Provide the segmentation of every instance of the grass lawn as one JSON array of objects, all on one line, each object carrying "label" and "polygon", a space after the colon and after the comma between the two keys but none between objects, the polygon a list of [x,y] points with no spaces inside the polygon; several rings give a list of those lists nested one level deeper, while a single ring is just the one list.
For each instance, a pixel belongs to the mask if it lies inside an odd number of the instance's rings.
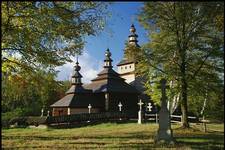
[{"label": "grass lawn", "polygon": [[154,137],[156,133],[158,128],[158,124],[148,123],[142,124],[140,125],[136,123],[126,123],[122,124],[110,123],[104,123],[96,125],[77,128],[65,129],[54,129],[50,128],[46,129],[21,128],[9,129],[2,129],[2,148],[5,149],[38,149],[105,149],[171,149],[181,149],[179,150],[188,149],[201,149],[203,150],[208,149],[213,150],[220,149],[224,149],[224,124],[212,124],[208,125],[208,130],[207,134],[201,131],[201,125],[191,124],[192,129],[185,130],[178,127],[181,127],[177,124],[172,125],[174,136],[177,142],[175,145],[159,145],[154,144]]}]

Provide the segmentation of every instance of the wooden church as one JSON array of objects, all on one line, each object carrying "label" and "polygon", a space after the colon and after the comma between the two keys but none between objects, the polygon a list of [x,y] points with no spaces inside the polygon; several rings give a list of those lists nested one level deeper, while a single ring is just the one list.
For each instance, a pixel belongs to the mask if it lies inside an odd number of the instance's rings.
[{"label": "wooden church", "polygon": [[[133,116],[137,116],[138,108],[137,104],[140,97],[143,101],[148,102],[150,98],[142,92],[144,91],[143,79],[136,76],[135,71],[136,62],[132,60],[126,59],[125,55],[119,64],[117,64],[118,68],[118,73],[111,68],[113,68],[112,64],[111,53],[108,48],[105,53],[105,57],[103,70],[99,73],[95,79],[91,80],[91,83],[83,85],[81,80],[82,76],[79,72],[81,68],[77,60],[72,77],[72,83],[71,88],[67,91],[65,96],[50,106],[52,109],[52,115],[55,116],[76,114],[89,112],[88,106],[91,105],[91,113],[108,112],[113,112],[118,111],[118,105],[120,102],[123,106],[121,110],[128,113]],[[133,44],[138,47],[137,38],[138,37],[135,33],[136,30],[133,24],[130,30],[131,34],[129,37],[129,44]]]},{"label": "wooden church", "polygon": [[123,106],[123,111],[135,115],[138,110],[138,95],[141,93],[134,87],[125,82],[125,79],[121,78],[118,73],[113,70],[111,55],[111,53],[108,48],[105,53],[104,67],[102,71],[98,75],[90,84],[82,85],[81,80],[82,76],[79,72],[81,68],[77,60],[76,65],[74,68],[74,72],[72,78],[72,83],[71,88],[67,91],[65,96],[61,99],[50,106],[53,108],[53,116],[66,115],[84,113],[88,113],[88,107],[89,103],[92,106],[91,113],[104,112],[113,112],[118,111],[118,104],[121,102]]}]

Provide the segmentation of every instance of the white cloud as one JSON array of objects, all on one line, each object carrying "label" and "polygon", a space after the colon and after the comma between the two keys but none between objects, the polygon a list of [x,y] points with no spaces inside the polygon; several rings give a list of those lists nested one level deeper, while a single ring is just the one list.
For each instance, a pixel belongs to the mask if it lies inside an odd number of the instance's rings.
[{"label": "white cloud", "polygon": [[[84,83],[90,83],[92,79],[94,79],[97,75],[103,68],[103,61],[95,59],[95,58],[90,55],[89,54],[86,50],[81,57],[80,55],[79,58],[79,65],[81,66],[81,70],[80,72],[82,75],[83,76],[82,81]],[[61,71],[58,73],[57,80],[66,80],[71,79],[71,77],[76,60],[76,58],[71,57],[74,62],[72,63],[68,63],[62,66],[56,68],[56,70]]]}]

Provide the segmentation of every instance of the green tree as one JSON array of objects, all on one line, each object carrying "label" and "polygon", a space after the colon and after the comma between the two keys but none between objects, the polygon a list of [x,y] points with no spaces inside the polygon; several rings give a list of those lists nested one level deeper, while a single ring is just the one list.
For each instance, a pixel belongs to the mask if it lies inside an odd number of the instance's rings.
[{"label": "green tree", "polygon": [[6,72],[1,73],[3,78],[2,87],[2,114],[13,114],[12,117],[20,116],[35,115],[41,115],[41,109],[44,108],[45,112],[49,110],[49,106],[64,96],[65,92],[68,88],[68,84],[67,81],[63,82],[55,80],[56,76],[56,72],[53,70],[48,70],[41,68],[41,69],[33,73],[21,70],[15,74],[10,72],[7,75]]},{"label": "green tree", "polygon": [[[84,43],[84,36],[91,35],[96,35],[104,26],[104,18],[107,14],[106,10],[107,6],[107,3],[95,2],[1,2],[1,9],[2,20],[1,27],[2,33],[1,35],[2,39],[1,48],[3,53],[2,62],[9,62],[13,63],[19,67],[23,67],[32,69],[41,67],[39,65],[44,65],[45,67],[62,65],[67,61],[71,61],[69,56],[74,56],[77,54],[81,54]],[[13,59],[9,57],[14,57]]]},{"label": "green tree", "polygon": [[140,61],[138,60],[141,59],[142,51],[141,52],[141,47],[139,47],[135,45],[130,44],[127,42],[125,42],[125,47],[124,52],[125,58],[128,58],[126,59],[131,60],[136,62]]},{"label": "green tree", "polygon": [[[187,119],[188,111],[188,98],[192,97],[193,101],[195,96],[199,95],[203,96],[205,92],[205,87],[214,88],[218,82],[220,86],[220,90],[223,85],[223,78],[220,76],[224,69],[223,67],[224,61],[223,62],[224,46],[224,32],[222,28],[224,26],[222,21],[224,17],[223,11],[224,11],[224,2],[146,2],[139,16],[139,20],[142,24],[149,32],[149,37],[150,41],[143,49],[143,57],[139,64],[139,72],[143,75],[148,76],[148,84],[149,92],[153,93],[157,91],[157,89],[153,88],[154,84],[149,84],[153,81],[159,81],[159,78],[166,77],[171,88],[169,94],[180,97],[180,101],[182,114],[182,123],[183,127],[190,127]],[[193,97],[191,91],[196,91]],[[205,84],[209,83],[212,87]],[[198,90],[203,91],[197,93]]]}]

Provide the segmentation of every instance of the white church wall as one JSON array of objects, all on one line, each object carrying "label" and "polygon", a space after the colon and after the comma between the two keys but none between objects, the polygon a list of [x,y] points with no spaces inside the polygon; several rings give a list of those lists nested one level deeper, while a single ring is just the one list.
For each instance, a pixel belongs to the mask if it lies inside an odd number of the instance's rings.
[{"label": "white church wall", "polygon": [[135,74],[129,74],[125,75],[121,75],[120,77],[124,78],[126,83],[128,83],[128,84],[134,81],[135,79]]},{"label": "white church wall", "polygon": [[131,64],[123,65],[118,67],[118,73],[121,74],[135,71],[135,64],[133,63]]}]

